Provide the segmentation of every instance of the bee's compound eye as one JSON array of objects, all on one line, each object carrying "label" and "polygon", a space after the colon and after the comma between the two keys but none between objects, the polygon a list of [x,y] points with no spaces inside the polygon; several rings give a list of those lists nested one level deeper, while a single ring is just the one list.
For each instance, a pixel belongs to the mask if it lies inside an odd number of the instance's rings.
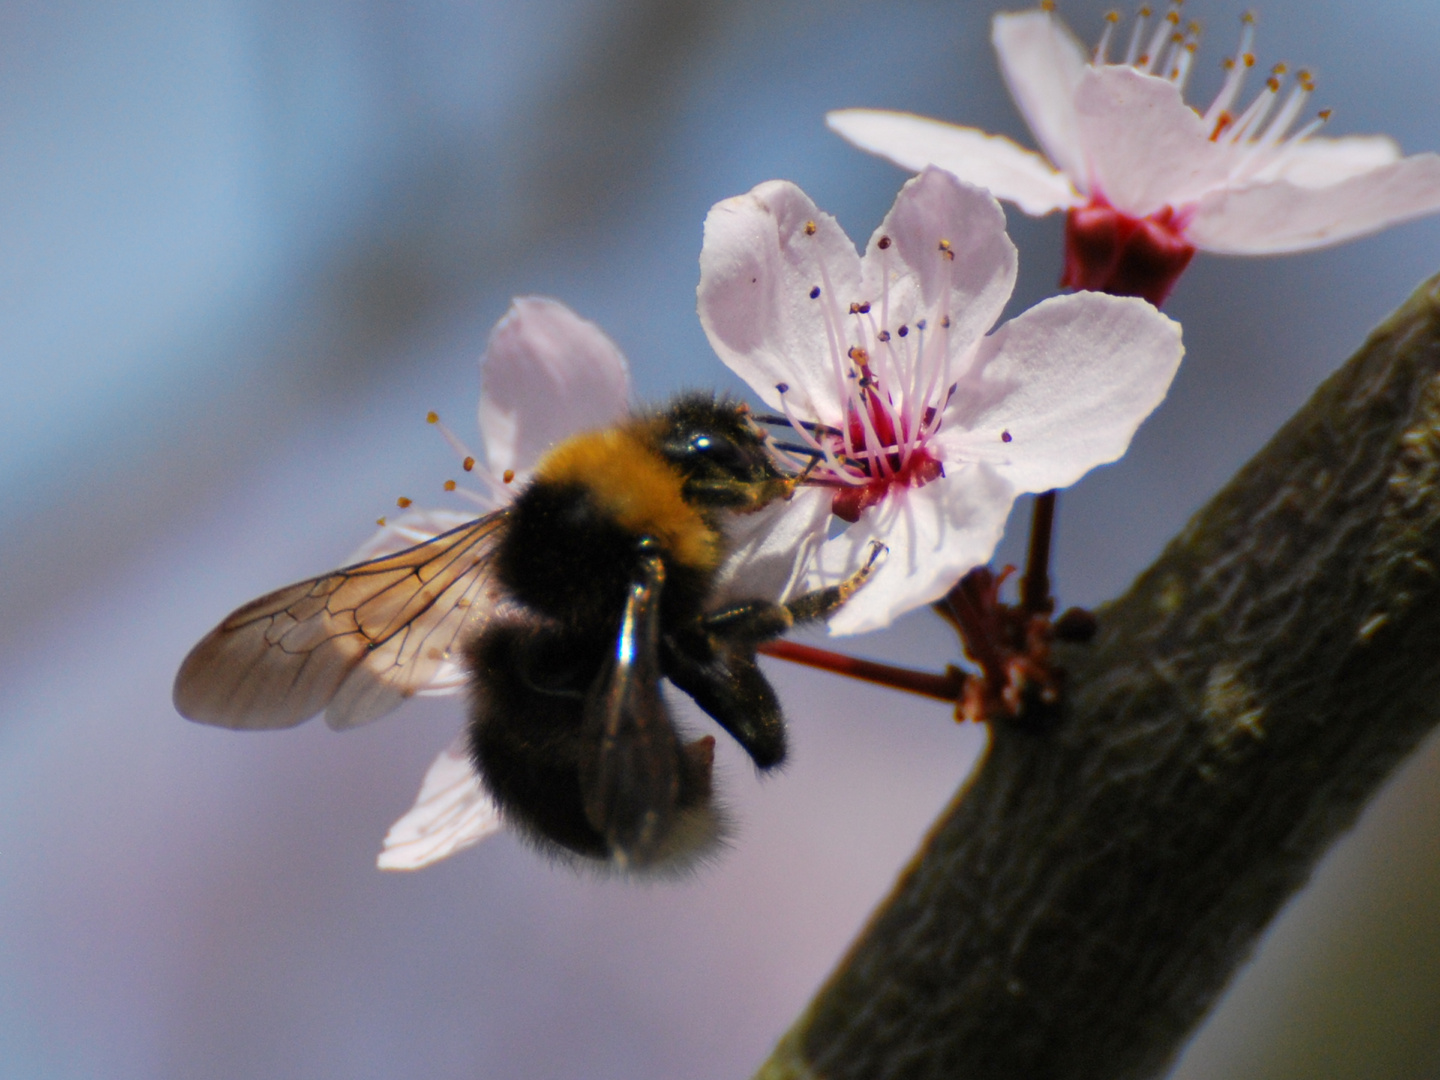
[{"label": "bee's compound eye", "polygon": [[734,469],[743,467],[745,463],[745,456],[736,444],[726,436],[711,432],[700,432],[692,435],[688,441],[689,454],[726,469]]}]

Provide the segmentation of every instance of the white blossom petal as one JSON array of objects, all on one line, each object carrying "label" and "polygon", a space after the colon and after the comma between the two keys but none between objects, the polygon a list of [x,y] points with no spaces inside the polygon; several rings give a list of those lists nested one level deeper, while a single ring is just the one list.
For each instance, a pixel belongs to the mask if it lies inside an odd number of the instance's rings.
[{"label": "white blossom petal", "polygon": [[[944,170],[929,168],[903,186],[890,212],[872,236],[864,261],[862,298],[883,309],[880,322],[890,325],[929,320],[928,333],[941,333],[944,319],[949,318],[947,347],[952,357],[960,356],[991,327],[1002,312],[1014,288],[1019,257],[1006,232],[1004,212],[990,193],[965,183]],[[879,248],[885,236],[892,242],[888,249]]]},{"label": "white blossom petal", "polygon": [[1116,209],[1135,217],[1144,217],[1168,205],[1177,209],[1227,179],[1232,155],[1209,140],[1200,117],[1184,103],[1179,90],[1171,81],[1144,74],[1126,66],[1087,69],[1076,88],[1075,101],[1079,125],[1089,162],[1090,192],[1104,197]]},{"label": "white blossom petal", "polygon": [[990,191],[997,198],[1014,202],[1024,213],[1039,216],[1083,202],[1065,175],[1051,166],[1040,154],[1022,148],[1007,138],[902,112],[865,109],[848,109],[827,113],[827,126],[858,147],[879,155],[916,173],[931,165],[950,172],[962,180]]},{"label": "white blossom petal", "polygon": [[805,549],[823,541],[830,516],[831,491],[819,488],[800,488],[788,502],[777,502],[755,513],[728,516],[725,531],[730,553],[717,573],[711,599],[715,607],[747,599],[784,600],[790,595],[814,553]]},{"label": "white blossom petal", "polygon": [[541,297],[517,297],[491,334],[482,366],[482,390],[478,413],[488,468],[497,476],[507,470],[526,471],[553,442],[581,430],[608,426],[627,413],[630,386],[628,366],[619,349],[600,328],[557,301]]},{"label": "white blossom petal", "polygon": [[1180,326],[1140,299],[1095,293],[1079,293],[1048,299],[1004,325],[982,343],[971,375],[959,384],[946,415],[940,441],[947,453],[987,461],[1019,492],[1039,492],[1071,485],[1090,469],[1122,457],[1135,431],[1166,395],[1184,353]]},{"label": "white blossom petal", "polygon": [[829,632],[838,637],[883,628],[903,613],[939,599],[970,569],[988,560],[999,540],[1016,493],[1012,486],[984,463],[947,464],[945,477],[922,487],[898,489],[843,533],[825,542],[806,582],[807,589],[836,584],[867,561],[874,541],[889,548],[868,580],[829,621]]},{"label": "white blossom petal", "polygon": [[1087,171],[1075,112],[1074,92],[1088,61],[1087,53],[1064,24],[1046,11],[996,14],[992,27],[992,39],[1006,84],[1032,132],[1050,160],[1082,189]]},{"label": "white blossom petal", "polygon": [[699,317],[713,347],[724,362],[749,383],[765,403],[775,409],[782,406],[777,384],[789,385],[791,402],[811,415],[837,415],[841,404],[834,377],[834,360],[827,340],[827,310],[858,291],[861,261],[852,243],[832,217],[822,212],[794,183],[774,181],[759,185],[749,193],[717,203],[706,217],[697,293]]},{"label": "white blossom petal", "polygon": [[1257,171],[1254,178],[1287,180],[1302,187],[1325,187],[1371,171],[1400,160],[1402,156],[1399,145],[1387,136],[1353,136],[1338,138],[1326,138],[1311,136],[1286,147],[1274,167]]},{"label": "white blossom petal", "polygon": [[1203,198],[1186,231],[1187,238],[1199,248],[1213,252],[1243,255],[1294,252],[1335,244],[1440,210],[1440,156],[1430,153],[1409,157],[1321,189],[1284,182],[1257,184],[1234,190],[1220,190]]},{"label": "white blossom petal", "polygon": [[448,857],[499,831],[502,825],[498,808],[483,786],[470,761],[466,736],[462,733],[436,758],[427,771],[414,806],[390,828],[385,837],[376,865],[383,870],[416,870]]}]

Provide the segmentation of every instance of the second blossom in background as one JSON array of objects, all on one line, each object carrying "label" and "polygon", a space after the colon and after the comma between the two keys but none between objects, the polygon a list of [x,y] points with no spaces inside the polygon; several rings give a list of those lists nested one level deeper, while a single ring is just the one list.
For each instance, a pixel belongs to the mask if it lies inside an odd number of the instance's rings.
[{"label": "second blossom in background", "polygon": [[1199,27],[1182,22],[1177,4],[1151,28],[1144,7],[1121,52],[1114,14],[1097,48],[1089,53],[1047,6],[1040,10],[996,15],[992,39],[1008,87],[1045,156],[998,136],[905,113],[853,108],[829,113],[828,124],[849,141],[911,170],[939,166],[1034,215],[1067,210],[1064,285],[1164,301],[1196,249],[1235,256],[1294,252],[1339,243],[1440,209],[1440,157],[1431,152],[1403,158],[1394,140],[1378,136],[1327,138],[1315,135],[1329,111],[1306,121],[1302,113],[1315,84],[1308,72],[1276,64],[1251,102],[1240,106],[1245,76],[1253,64],[1253,19],[1247,17],[1223,87],[1203,113],[1185,103],[1182,93],[1194,65]]},{"label": "second blossom in background", "polygon": [[807,561],[806,588],[835,583],[861,564],[876,541],[890,549],[871,580],[829,623],[833,634],[882,628],[900,614],[938,599],[970,569],[990,559],[1017,495],[1068,486],[1090,469],[1122,456],[1139,424],[1163,400],[1183,354],[1180,327],[1143,300],[1085,293],[1049,299],[988,334],[1013,291],[1017,262],[1000,207],[990,195],[936,168],[908,182],[861,257],[837,223],[793,184],[778,180],[716,205],[707,217],[698,294],[701,321],[716,352],[770,406],[789,417],[801,458],[814,458],[813,485],[799,491],[786,511],[797,521],[825,521],[827,509],[849,526],[835,536],[812,532],[815,557]]}]

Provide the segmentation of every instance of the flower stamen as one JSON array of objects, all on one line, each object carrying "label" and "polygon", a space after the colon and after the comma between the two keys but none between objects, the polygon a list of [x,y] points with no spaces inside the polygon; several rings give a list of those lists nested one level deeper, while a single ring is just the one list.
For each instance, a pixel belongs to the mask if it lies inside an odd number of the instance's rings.
[{"label": "flower stamen", "polygon": [[1144,73],[1152,74],[1168,38],[1180,24],[1179,5],[1175,0],[1171,0],[1171,10],[1158,22],[1145,53],[1137,58],[1135,66]]},{"label": "flower stamen", "polygon": [[1112,10],[1106,14],[1105,19],[1106,24],[1093,55],[1093,63],[1097,65],[1103,65],[1108,63],[1108,54],[1109,46],[1114,30],[1120,19],[1120,12]]},{"label": "flower stamen", "polygon": [[1144,30],[1152,13],[1152,9],[1146,4],[1140,8],[1131,34],[1124,60],[1120,63],[1126,66],[1136,66],[1139,61],[1139,49]]}]

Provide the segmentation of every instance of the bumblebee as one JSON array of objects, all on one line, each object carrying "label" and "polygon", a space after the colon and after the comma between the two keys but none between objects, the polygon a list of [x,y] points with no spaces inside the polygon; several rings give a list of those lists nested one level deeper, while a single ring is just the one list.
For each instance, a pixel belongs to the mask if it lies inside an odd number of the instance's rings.
[{"label": "bumblebee", "polygon": [[758,598],[719,605],[714,597],[727,514],[752,512],[790,495],[803,477],[777,468],[764,435],[742,404],[695,394],[607,429],[575,435],[551,448],[509,506],[411,548],[277,590],[236,610],[192,650],[178,672],[173,697],[179,713],[198,722],[242,729],[290,728],[324,709],[330,726],[343,729],[377,718],[426,685],[443,664],[459,658],[472,677],[468,743],[473,764],[507,820],[543,849],[627,870],[680,868],[715,844],[723,829],[712,792],[713,736],[682,740],[661,694],[662,679],[686,693],[743,747],[761,771],[773,770],[786,756],[786,731],[777,696],[757,665],[756,648],[797,624],[831,615],[867,577],[869,564],[843,583],[779,603]]}]

